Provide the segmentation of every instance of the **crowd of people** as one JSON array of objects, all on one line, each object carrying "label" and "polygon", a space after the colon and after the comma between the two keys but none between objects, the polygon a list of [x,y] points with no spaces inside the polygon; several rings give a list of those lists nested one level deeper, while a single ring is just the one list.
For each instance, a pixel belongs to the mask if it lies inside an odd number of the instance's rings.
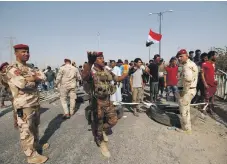
[{"label": "crowd of people", "polygon": [[[167,64],[159,54],[154,55],[154,58],[147,63],[143,62],[140,58],[136,58],[135,60],[130,62],[126,59],[124,62],[120,59],[116,60],[110,60],[109,62],[105,62],[105,67],[111,69],[116,75],[121,76],[125,70],[127,72],[131,69],[139,69],[131,76],[125,78],[122,82],[118,83],[117,88],[118,88],[115,94],[110,96],[112,101],[122,101],[124,98],[124,94],[132,93],[132,101],[134,102],[143,101],[145,96],[144,95],[144,89],[146,85],[150,85],[150,102],[158,102],[161,98],[165,98],[168,101],[172,100],[170,95],[173,94],[173,101],[176,102],[177,101],[176,94],[179,90],[178,84],[179,82],[180,74],[182,70],[182,65],[178,59],[180,54],[183,50],[178,52],[176,56],[171,57]],[[212,102],[213,104],[213,99],[216,89],[217,85],[217,81],[215,79],[215,64],[217,53],[213,51],[201,53],[201,50],[196,50],[194,55],[194,51],[190,51],[188,55],[190,60],[195,63],[198,69],[198,81],[196,87],[196,94],[193,98],[192,103],[206,102],[211,101],[207,99],[212,95]],[[212,113],[212,105],[208,110],[209,113]],[[135,109],[134,111],[135,115],[139,116],[138,115]],[[212,62],[212,68],[210,65]]]},{"label": "crowd of people", "polygon": [[[12,93],[11,99],[16,117],[16,122],[17,126],[20,130],[20,137],[22,148],[28,160],[28,163],[42,163],[49,159],[36,151],[40,149],[45,149],[49,147],[48,143],[40,145],[38,136],[39,114],[40,105],[39,100],[38,87],[42,90],[50,90],[54,88],[58,88],[60,95],[60,100],[64,111],[63,119],[68,119],[75,114],[75,100],[77,99],[76,90],[79,86],[83,86],[85,91],[90,95],[92,110],[96,109],[94,118],[97,119],[93,128],[95,141],[99,146],[103,155],[110,158],[110,153],[107,147],[108,139],[106,134],[118,121],[114,105],[114,102],[119,102],[124,101],[124,95],[132,94],[132,102],[138,104],[145,100],[145,87],[149,85],[150,96],[148,100],[152,103],[157,103],[163,98],[170,102],[172,91],[174,101],[178,102],[181,118],[181,125],[182,129],[176,129],[180,132],[191,133],[190,108],[190,103],[201,102],[205,102],[210,105],[202,111],[205,114],[209,113],[212,114],[215,93],[217,86],[217,82],[215,79],[215,62],[218,54],[214,51],[201,53],[200,49],[195,51],[195,58],[192,51],[188,52],[184,49],[182,49],[166,63],[159,54],[154,55],[153,59],[148,63],[144,63],[141,58],[137,58],[130,62],[128,60],[122,61],[121,59],[105,62],[103,52],[88,52],[88,61],[82,66],[77,67],[75,62],[73,62],[69,59],[65,59],[63,64],[59,69],[53,70],[48,65],[47,69],[41,71],[36,67],[25,64],[30,58],[29,46],[22,44],[14,45],[16,59],[16,63],[12,64],[4,63],[0,66],[1,78],[1,87],[4,91],[2,104],[3,107],[6,96],[6,93]],[[139,105],[133,105],[133,114],[139,117],[138,113],[143,112]],[[69,107],[67,104],[67,97],[69,97]],[[34,117],[27,117],[32,115]]]}]

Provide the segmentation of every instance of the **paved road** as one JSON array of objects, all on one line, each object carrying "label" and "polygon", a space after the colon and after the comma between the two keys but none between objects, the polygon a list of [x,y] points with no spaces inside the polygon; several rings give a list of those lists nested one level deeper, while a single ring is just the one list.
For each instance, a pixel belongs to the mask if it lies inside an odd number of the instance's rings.
[{"label": "paved road", "polygon": [[[140,117],[134,117],[131,113],[126,111],[125,114],[126,118],[120,119],[118,123],[113,129],[113,133],[110,137],[109,147],[112,157],[109,159],[104,158],[101,154],[99,149],[93,141],[93,137],[88,129],[90,128],[87,124],[84,114],[84,109],[87,105],[86,103],[81,105],[78,112],[70,119],[62,122],[61,116],[62,110],[59,100],[53,104],[44,103],[42,106],[42,111],[40,129],[40,136],[41,140],[46,141],[51,145],[49,149],[44,152],[44,154],[49,156],[48,164],[121,164],[193,164],[197,163],[202,164],[226,164],[227,158],[227,129],[222,125],[209,118],[205,122],[198,119],[193,125],[193,134],[191,135],[182,134],[173,130],[168,130],[167,127],[153,121],[144,113],[140,114]],[[19,132],[13,128],[13,123],[12,112],[8,112],[0,117],[0,164],[21,164],[26,163],[24,156],[20,149],[19,142]]]}]

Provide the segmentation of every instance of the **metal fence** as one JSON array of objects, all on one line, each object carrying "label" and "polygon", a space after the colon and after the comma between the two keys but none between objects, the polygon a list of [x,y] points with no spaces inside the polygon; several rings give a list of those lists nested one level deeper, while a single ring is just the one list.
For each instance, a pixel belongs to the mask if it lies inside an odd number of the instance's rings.
[{"label": "metal fence", "polygon": [[217,96],[225,100],[227,100],[227,73],[224,72],[220,70],[217,70],[223,74],[219,75],[221,74],[216,75],[216,78],[218,82],[218,85],[216,95]]}]

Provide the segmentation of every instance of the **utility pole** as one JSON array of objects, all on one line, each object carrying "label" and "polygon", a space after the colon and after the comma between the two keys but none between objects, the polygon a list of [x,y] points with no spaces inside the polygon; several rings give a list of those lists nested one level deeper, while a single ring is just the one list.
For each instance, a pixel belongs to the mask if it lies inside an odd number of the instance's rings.
[{"label": "utility pole", "polygon": [[[163,14],[169,12],[173,12],[173,10],[166,10],[166,11],[154,13],[149,13],[149,15],[156,14],[159,16],[159,34],[162,34],[162,30],[161,32],[162,26],[162,20]],[[161,39],[159,42],[159,55],[161,55]]]},{"label": "utility pole", "polygon": [[10,53],[10,62],[12,65],[13,61],[13,39],[17,39],[14,37],[4,37],[8,39],[9,39]]},{"label": "utility pole", "polygon": [[150,60],[150,52],[151,46],[149,46],[149,62]]}]

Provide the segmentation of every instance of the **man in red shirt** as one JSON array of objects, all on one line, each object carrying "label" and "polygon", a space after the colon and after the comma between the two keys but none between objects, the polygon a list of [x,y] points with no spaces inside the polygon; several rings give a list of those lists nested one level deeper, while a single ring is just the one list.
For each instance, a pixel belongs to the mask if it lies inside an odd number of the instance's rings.
[{"label": "man in red shirt", "polygon": [[209,102],[209,107],[206,111],[202,111],[205,113],[207,112],[211,114],[213,114],[212,113],[214,106],[214,97],[217,87],[217,81],[215,79],[215,62],[217,57],[217,53],[214,51],[210,51],[208,54],[208,58],[209,60],[203,63],[202,66],[201,70],[202,78],[205,89],[205,100],[208,104]]},{"label": "man in red shirt", "polygon": [[178,83],[177,76],[178,72],[177,59],[174,57],[173,57],[170,59],[169,66],[165,67],[166,73],[165,77],[164,75],[165,87],[167,86],[167,91],[166,98],[167,102],[169,98],[169,95],[171,91],[172,90],[174,97],[174,101],[176,101],[175,93],[177,92],[177,81]]}]

